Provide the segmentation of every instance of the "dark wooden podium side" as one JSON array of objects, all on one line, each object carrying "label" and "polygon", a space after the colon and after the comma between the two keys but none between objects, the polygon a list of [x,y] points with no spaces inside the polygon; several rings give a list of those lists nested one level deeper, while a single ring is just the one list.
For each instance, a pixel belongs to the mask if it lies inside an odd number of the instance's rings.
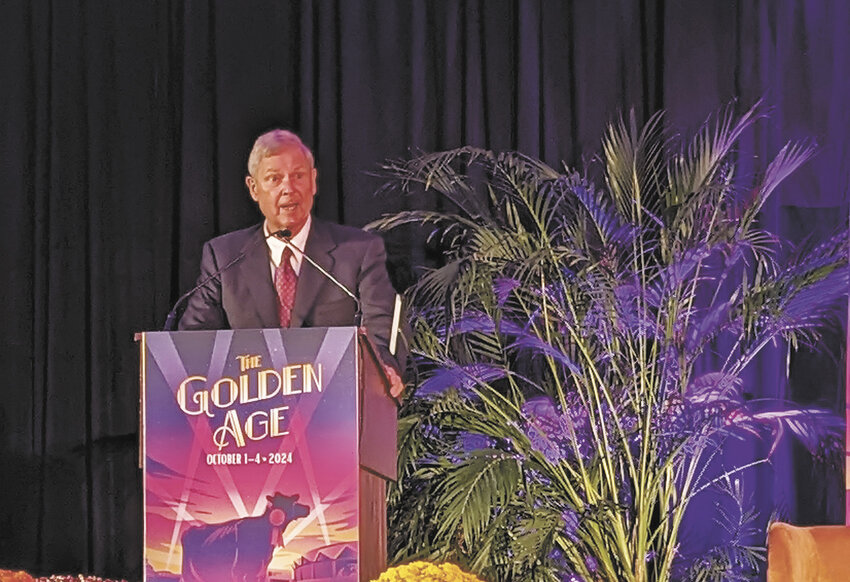
[{"label": "dark wooden podium side", "polygon": [[360,332],[358,344],[360,379],[359,441],[360,463],[359,475],[360,497],[359,502],[360,524],[360,581],[367,582],[377,578],[387,565],[387,512],[386,501],[387,481],[397,479],[397,403],[390,393],[390,384],[384,373],[376,350],[365,334]]}]

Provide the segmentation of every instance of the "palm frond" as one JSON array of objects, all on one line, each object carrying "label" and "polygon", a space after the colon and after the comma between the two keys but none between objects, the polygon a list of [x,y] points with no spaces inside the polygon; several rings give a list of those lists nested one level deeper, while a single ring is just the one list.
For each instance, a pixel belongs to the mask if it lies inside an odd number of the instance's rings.
[{"label": "palm frond", "polygon": [[687,150],[673,156],[668,168],[670,190],[667,196],[667,207],[686,205],[693,194],[702,191],[716,178],[722,164],[733,151],[736,142],[743,132],[761,117],[761,103],[757,103],[738,118],[731,106],[717,115],[713,124],[710,116],[688,144]]},{"label": "palm frond", "polygon": [[395,191],[410,192],[417,185],[440,194],[464,212],[468,217],[485,216],[488,212],[486,202],[477,194],[465,171],[480,160],[491,160],[493,156],[492,152],[478,148],[468,146],[446,151],[424,154],[408,160],[392,160],[383,165],[377,176],[388,179],[381,191]]},{"label": "palm frond", "polygon": [[441,499],[439,504],[442,509],[438,531],[438,535],[452,539],[456,532],[460,531],[467,546],[473,545],[482,534],[493,517],[494,508],[503,507],[513,500],[519,488],[522,473],[516,458],[496,451],[485,451],[477,450],[469,453],[460,464],[446,463],[443,468],[445,477],[438,490]]},{"label": "palm frond", "polygon": [[769,197],[780,183],[812,157],[816,150],[815,144],[810,142],[787,143],[768,166],[761,181],[753,191],[752,198],[743,221],[746,225],[753,221],[761,210]]},{"label": "palm frond", "polygon": [[635,112],[631,111],[627,122],[623,117],[610,124],[602,142],[603,157],[606,173],[606,181],[614,203],[620,214],[631,221],[636,221],[646,209],[655,215],[661,207],[657,194],[663,187],[659,180],[666,143],[661,134],[661,126],[662,114],[658,113],[652,116],[642,129],[638,128]]},{"label": "palm frond", "polygon": [[419,387],[416,393],[420,396],[426,396],[432,394],[441,393],[451,388],[455,389],[465,395],[470,396],[474,394],[473,388],[482,383],[489,383],[507,376],[507,372],[502,366],[480,363],[448,368],[444,367],[435,369],[430,376]]}]

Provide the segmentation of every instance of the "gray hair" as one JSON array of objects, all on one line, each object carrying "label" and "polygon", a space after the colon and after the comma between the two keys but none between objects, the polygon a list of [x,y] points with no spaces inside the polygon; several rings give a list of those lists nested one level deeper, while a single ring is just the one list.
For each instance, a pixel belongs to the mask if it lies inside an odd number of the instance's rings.
[{"label": "gray hair", "polygon": [[302,141],[299,136],[290,131],[281,129],[274,129],[259,136],[256,140],[250,153],[247,166],[249,174],[254,178],[262,160],[268,157],[275,155],[288,146],[296,146],[301,148],[311,167],[314,167],[314,157],[312,152]]}]

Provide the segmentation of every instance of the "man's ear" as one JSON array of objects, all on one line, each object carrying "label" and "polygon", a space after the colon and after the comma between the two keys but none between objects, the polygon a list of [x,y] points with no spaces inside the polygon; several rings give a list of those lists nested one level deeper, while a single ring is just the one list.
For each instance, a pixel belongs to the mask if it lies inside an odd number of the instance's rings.
[{"label": "man's ear", "polygon": [[256,184],[255,179],[250,175],[246,175],[245,182],[251,196],[254,201],[258,200],[255,188]]}]

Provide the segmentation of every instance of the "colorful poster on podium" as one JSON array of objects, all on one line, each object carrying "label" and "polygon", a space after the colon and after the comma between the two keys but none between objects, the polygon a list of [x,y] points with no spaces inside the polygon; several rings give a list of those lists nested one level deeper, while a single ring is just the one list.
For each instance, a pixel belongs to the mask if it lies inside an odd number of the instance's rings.
[{"label": "colorful poster on podium", "polygon": [[354,581],[358,579],[358,463],[357,328],[320,329],[161,332],[141,334],[145,517],[145,581],[182,580],[187,582],[274,581]]}]

